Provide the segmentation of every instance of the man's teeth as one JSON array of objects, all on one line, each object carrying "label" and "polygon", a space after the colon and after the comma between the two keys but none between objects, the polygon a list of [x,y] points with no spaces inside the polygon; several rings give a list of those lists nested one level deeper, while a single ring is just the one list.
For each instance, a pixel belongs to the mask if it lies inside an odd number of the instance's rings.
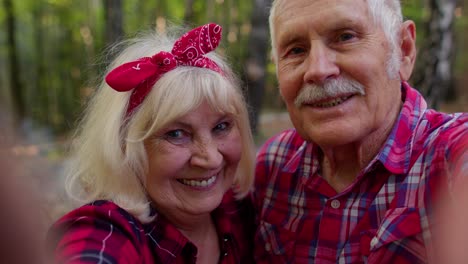
[{"label": "man's teeth", "polygon": [[324,108],[336,106],[342,103],[348,99],[350,97],[342,97],[330,101],[318,103],[313,105],[313,106],[318,107]]},{"label": "man's teeth", "polygon": [[193,180],[181,179],[180,182],[186,185],[194,187],[207,187],[211,185],[215,182],[216,178],[216,176],[213,176],[208,179],[204,180]]}]

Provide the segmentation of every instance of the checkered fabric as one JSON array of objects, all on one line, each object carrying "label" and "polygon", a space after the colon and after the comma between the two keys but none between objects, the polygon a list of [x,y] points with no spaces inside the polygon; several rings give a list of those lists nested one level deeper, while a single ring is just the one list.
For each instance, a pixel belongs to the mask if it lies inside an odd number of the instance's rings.
[{"label": "checkered fabric", "polygon": [[[186,263],[196,263],[197,248],[177,229],[161,215],[157,215],[155,220],[147,224],[143,224],[128,212],[109,201],[97,201],[91,204],[81,207],[71,212],[60,219],[53,225],[48,234],[48,246],[51,250],[54,263],[92,263],[121,264]],[[250,199],[235,201],[231,191],[224,198],[222,203],[212,214],[218,231],[221,254],[219,263],[234,264],[253,263],[253,244],[252,235],[254,231],[252,204]]]},{"label": "checkered fabric", "polygon": [[380,151],[349,187],[338,194],[320,175],[319,150],[317,146],[304,141],[295,130],[287,130],[272,138],[263,145],[258,154],[256,172],[255,200],[258,216],[258,226],[255,236],[255,256],[258,263],[420,263],[432,262],[436,258],[432,242],[435,238],[433,227],[437,222],[434,212],[434,204],[440,192],[450,190],[458,178],[452,172],[451,161],[463,159],[461,164],[468,164],[468,114],[445,114],[428,109],[426,103],[420,94],[406,83],[402,83],[404,105],[391,133]]}]

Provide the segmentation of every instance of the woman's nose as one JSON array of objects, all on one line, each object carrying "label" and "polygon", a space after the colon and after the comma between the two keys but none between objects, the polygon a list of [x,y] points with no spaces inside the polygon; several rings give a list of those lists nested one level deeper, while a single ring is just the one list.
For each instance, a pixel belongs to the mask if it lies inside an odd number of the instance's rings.
[{"label": "woman's nose", "polygon": [[191,159],[191,165],[201,167],[207,169],[216,169],[220,167],[222,163],[223,159],[223,155],[219,151],[217,143],[210,140],[206,140],[197,144],[194,148]]}]

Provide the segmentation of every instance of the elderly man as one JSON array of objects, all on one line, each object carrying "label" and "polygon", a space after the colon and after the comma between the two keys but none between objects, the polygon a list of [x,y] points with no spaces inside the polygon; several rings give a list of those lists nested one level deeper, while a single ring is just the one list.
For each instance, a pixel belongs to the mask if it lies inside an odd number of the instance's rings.
[{"label": "elderly man", "polygon": [[438,254],[433,244],[436,239],[434,228],[438,221],[437,214],[433,214],[439,194],[450,190],[458,179],[454,169],[468,163],[468,114],[445,114],[429,109],[421,95],[407,83],[412,72],[416,56],[415,39],[415,24],[411,21],[403,21],[399,0],[274,0],[270,15],[270,26],[273,56],[282,97],[285,102],[295,129],[285,131],[267,141],[258,153],[255,195],[259,222],[255,238],[257,263],[416,263],[437,262]]}]

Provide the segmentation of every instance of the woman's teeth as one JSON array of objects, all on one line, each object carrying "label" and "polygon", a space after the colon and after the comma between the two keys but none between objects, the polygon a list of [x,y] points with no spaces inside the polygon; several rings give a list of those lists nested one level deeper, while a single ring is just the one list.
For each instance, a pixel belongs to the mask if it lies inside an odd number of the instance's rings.
[{"label": "woman's teeth", "polygon": [[189,186],[196,187],[206,187],[210,186],[215,182],[216,178],[216,176],[213,176],[208,179],[202,180],[194,180],[180,179],[179,181],[184,184]]},{"label": "woman's teeth", "polygon": [[350,96],[344,97],[343,97],[331,100],[330,101],[317,103],[312,106],[316,107],[319,107],[324,108],[333,107],[338,105],[342,103],[347,100],[347,99],[351,97]]}]

